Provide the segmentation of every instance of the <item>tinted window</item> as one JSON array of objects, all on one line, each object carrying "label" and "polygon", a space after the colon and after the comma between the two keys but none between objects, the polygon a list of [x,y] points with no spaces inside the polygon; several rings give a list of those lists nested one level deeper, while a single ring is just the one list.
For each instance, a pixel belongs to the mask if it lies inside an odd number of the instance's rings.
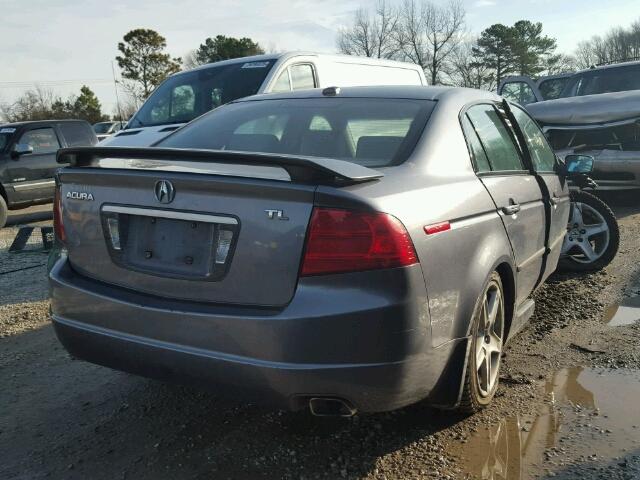
[{"label": "tinted window", "polygon": [[640,65],[632,65],[611,68],[591,70],[577,74],[570,78],[561,96],[565,97],[570,96],[580,96],[613,92],[636,90],[640,89]]},{"label": "tinted window", "polygon": [[519,108],[513,108],[512,111],[524,135],[535,171],[544,172],[553,172],[555,164],[555,155],[549,146],[544,135],[537,125],[524,111]]},{"label": "tinted window", "polygon": [[368,166],[385,166],[402,162],[412,150],[434,106],[434,102],[402,99],[356,98],[308,98],[252,101],[231,104],[200,118],[159,142],[154,146],[222,150],[234,150],[336,158]]},{"label": "tinted window", "polygon": [[537,100],[531,87],[527,83],[518,81],[519,82],[510,82],[505,84],[501,92],[501,95],[508,100],[524,105],[536,102]]},{"label": "tinted window", "polygon": [[63,122],[58,125],[58,127],[62,133],[66,142],[68,147],[79,146],[87,146],[95,144],[98,141],[89,124],[77,122]]},{"label": "tinted window", "polygon": [[491,170],[491,168],[487,157],[474,129],[467,115],[463,115],[462,122],[463,129],[471,155],[477,172],[487,172]]},{"label": "tinted window", "polygon": [[487,155],[492,171],[520,171],[524,169],[520,156],[508,130],[501,118],[497,110],[491,105],[478,105],[468,109],[467,114],[475,129]]},{"label": "tinted window", "polygon": [[172,76],[159,86],[144,104],[128,125],[133,128],[143,126],[173,123],[185,123],[212,109],[236,99],[255,94],[260,87],[273,65],[273,61],[260,61],[208,67]]},{"label": "tinted window", "polygon": [[102,123],[97,123],[93,125],[94,132],[97,134],[105,134],[109,132],[112,126],[112,122],[100,122]]},{"label": "tinted window", "polygon": [[60,147],[56,134],[52,128],[41,128],[39,129],[29,130],[22,135],[18,143],[23,144],[27,144],[31,146],[33,150],[33,154],[42,154],[56,152]]},{"label": "tinted window", "polygon": [[314,88],[315,84],[313,71],[313,67],[309,64],[298,64],[300,65],[295,65],[290,68],[291,81],[293,90],[310,89]]},{"label": "tinted window", "polygon": [[545,80],[541,81],[538,87],[543,100],[547,100],[556,99],[560,97],[563,90],[569,79],[569,77],[565,77],[561,78],[557,78]]},{"label": "tinted window", "polygon": [[4,132],[0,130],[0,152],[6,149],[9,143],[15,129],[11,128],[11,129],[7,128]]}]

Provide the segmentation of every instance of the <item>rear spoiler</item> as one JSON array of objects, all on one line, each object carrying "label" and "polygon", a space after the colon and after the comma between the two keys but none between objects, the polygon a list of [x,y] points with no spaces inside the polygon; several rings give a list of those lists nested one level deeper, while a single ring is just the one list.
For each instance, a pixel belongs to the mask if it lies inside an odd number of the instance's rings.
[{"label": "rear spoiler", "polygon": [[59,149],[56,162],[74,167],[99,167],[100,159],[129,159],[167,161],[213,162],[240,165],[278,166],[284,168],[294,181],[323,183],[345,185],[367,182],[383,177],[384,173],[347,161],[315,157],[218,150],[135,147],[75,147]]}]

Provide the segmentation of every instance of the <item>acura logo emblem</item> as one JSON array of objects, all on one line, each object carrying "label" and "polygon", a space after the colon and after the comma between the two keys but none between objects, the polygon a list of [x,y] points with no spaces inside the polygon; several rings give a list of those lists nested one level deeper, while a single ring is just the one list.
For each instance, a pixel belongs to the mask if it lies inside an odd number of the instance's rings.
[{"label": "acura logo emblem", "polygon": [[157,200],[161,203],[166,204],[170,203],[174,200],[175,194],[175,190],[173,185],[170,181],[166,180],[161,180],[156,182],[154,191]]}]

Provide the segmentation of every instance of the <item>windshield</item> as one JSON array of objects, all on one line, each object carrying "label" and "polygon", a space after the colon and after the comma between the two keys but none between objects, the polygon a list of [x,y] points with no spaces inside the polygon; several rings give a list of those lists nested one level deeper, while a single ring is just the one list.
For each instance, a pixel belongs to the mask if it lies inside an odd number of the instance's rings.
[{"label": "windshield", "polygon": [[580,96],[634,90],[640,89],[640,65],[628,65],[630,66],[601,69],[596,69],[580,73],[575,75],[569,80],[562,93],[562,97]]},{"label": "windshield", "polygon": [[110,128],[112,124],[111,122],[101,122],[103,123],[98,123],[93,125],[93,129],[96,134],[103,134],[108,133]]},{"label": "windshield", "polygon": [[177,123],[186,123],[206,112],[236,99],[256,94],[275,61],[254,61],[207,68],[172,76],[158,87],[128,124],[129,128]]},{"label": "windshield", "polygon": [[197,120],[157,143],[157,147],[187,148],[244,151],[322,157],[346,160],[369,167],[381,167],[400,163],[408,157],[418,139],[435,104],[433,101],[401,99],[361,98],[305,98],[239,102],[225,107]]}]

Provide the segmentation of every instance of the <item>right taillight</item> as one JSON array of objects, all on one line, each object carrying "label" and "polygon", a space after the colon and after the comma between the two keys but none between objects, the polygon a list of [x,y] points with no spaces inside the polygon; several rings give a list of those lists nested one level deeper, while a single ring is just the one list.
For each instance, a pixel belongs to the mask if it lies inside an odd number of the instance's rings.
[{"label": "right taillight", "polygon": [[314,208],[311,218],[305,252],[300,275],[306,276],[360,271],[407,266],[419,262],[411,239],[404,225],[396,218],[388,214],[376,212],[372,213],[330,208]]},{"label": "right taillight", "polygon": [[57,240],[64,244],[66,241],[66,235],[63,221],[62,200],[60,185],[56,185],[55,192],[54,200],[53,213],[54,233]]}]

